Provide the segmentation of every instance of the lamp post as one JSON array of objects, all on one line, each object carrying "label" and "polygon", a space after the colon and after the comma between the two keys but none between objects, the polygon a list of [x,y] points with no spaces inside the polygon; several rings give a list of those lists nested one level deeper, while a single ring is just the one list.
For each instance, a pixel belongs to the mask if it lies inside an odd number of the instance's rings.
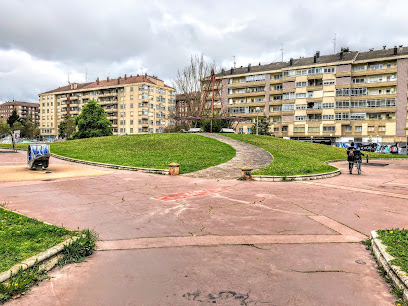
[{"label": "lamp post", "polygon": [[377,144],[378,146],[379,136],[379,135],[375,136],[377,137]]},{"label": "lamp post", "polygon": [[256,129],[256,134],[258,137],[258,123],[260,108],[258,107],[257,106],[255,110],[257,114]]},{"label": "lamp post", "polygon": [[311,139],[312,144],[313,142],[313,140],[314,136],[312,134]]}]

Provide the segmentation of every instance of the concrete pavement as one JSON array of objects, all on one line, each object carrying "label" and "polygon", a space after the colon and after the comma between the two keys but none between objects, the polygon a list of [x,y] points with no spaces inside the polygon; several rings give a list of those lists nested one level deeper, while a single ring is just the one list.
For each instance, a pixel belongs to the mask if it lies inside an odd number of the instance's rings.
[{"label": "concrete pavement", "polygon": [[[384,167],[364,167],[361,176],[344,174],[333,178],[310,182],[257,182],[174,177],[143,173],[109,170],[107,175],[75,178],[63,178],[47,181],[0,182],[0,201],[8,203],[8,208],[45,221],[72,229],[93,227],[100,235],[99,251],[86,262],[54,270],[49,274],[55,277],[36,286],[26,296],[10,303],[25,305],[182,305],[209,304],[234,305],[392,305],[395,299],[389,292],[389,287],[378,274],[371,256],[359,242],[374,229],[407,227],[408,161],[386,161],[391,165]],[[24,162],[24,153],[15,153],[12,158],[0,153],[0,166],[12,160],[17,164]],[[341,162],[334,165],[346,170],[348,164]],[[51,163],[69,164],[52,158]]]}]

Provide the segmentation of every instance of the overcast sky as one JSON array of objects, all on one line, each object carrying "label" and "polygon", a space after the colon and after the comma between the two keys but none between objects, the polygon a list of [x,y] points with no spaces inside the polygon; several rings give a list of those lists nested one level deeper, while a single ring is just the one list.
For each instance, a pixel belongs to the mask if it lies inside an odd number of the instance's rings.
[{"label": "overcast sky", "polygon": [[334,32],[337,38],[337,50],[346,46],[353,50],[366,51],[370,48],[390,47],[408,44],[408,23],[406,16],[408,1],[386,0],[321,1],[317,0],[301,1],[289,0],[285,1],[197,0],[178,1],[126,0],[105,1],[71,0],[0,0],[0,102],[14,99],[33,102],[38,101],[38,94],[67,84],[69,75],[70,82],[85,82],[86,72],[89,81],[109,76],[113,78],[126,74],[146,73],[158,76],[170,85],[178,70],[186,65],[191,54],[201,54],[227,69],[233,66],[233,56],[236,56],[237,66],[281,61],[281,44],[284,49],[284,61],[288,61],[290,57],[311,56],[319,49],[322,55],[332,53]]}]

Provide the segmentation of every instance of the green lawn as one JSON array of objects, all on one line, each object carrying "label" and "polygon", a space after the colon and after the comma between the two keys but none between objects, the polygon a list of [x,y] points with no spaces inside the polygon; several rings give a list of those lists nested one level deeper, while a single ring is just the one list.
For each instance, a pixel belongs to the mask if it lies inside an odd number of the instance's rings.
[{"label": "green lawn", "polygon": [[393,229],[391,230],[377,230],[378,237],[387,248],[386,251],[396,259],[391,261],[392,264],[400,267],[404,271],[408,274],[408,229]]},{"label": "green lawn", "polygon": [[[281,176],[300,175],[314,174],[328,172],[338,169],[324,163],[325,161],[339,159],[346,159],[346,149],[329,146],[279,138],[268,136],[245,135],[237,134],[222,134],[224,135],[262,148],[271,153],[275,160],[268,166],[262,169],[255,171],[254,174],[261,175]],[[385,154],[373,153],[369,153],[370,158],[380,157],[387,158],[407,158],[407,156]]]},{"label": "green lawn", "polygon": [[[176,133],[166,133],[162,134],[152,134],[102,137],[67,141],[51,144],[51,152],[60,155],[73,158],[96,162],[139,167],[164,169],[168,168],[168,164],[172,162],[177,162],[181,164],[180,169],[180,173],[186,173],[195,171],[226,162],[235,156],[235,149],[228,145],[213,139],[208,138],[200,135]],[[23,145],[18,145],[18,148],[27,148],[27,144]]]},{"label": "green lawn", "polygon": [[37,220],[12,212],[0,207],[0,273],[10,268],[14,265],[51,247],[69,238],[71,234],[71,232],[63,228],[46,224]]}]

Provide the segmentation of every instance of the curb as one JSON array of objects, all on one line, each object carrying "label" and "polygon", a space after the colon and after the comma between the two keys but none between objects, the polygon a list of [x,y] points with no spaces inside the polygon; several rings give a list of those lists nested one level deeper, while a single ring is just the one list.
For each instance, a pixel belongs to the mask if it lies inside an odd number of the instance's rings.
[{"label": "curb", "polygon": [[395,287],[403,290],[403,299],[408,301],[408,274],[400,269],[400,268],[396,266],[391,264],[390,261],[394,258],[386,252],[386,248],[378,238],[378,235],[376,231],[371,231],[372,241],[372,245],[374,254],[377,260],[379,265],[380,265],[384,268],[391,280],[394,286]]},{"label": "curb", "polygon": [[[88,161],[61,156],[53,153],[49,155],[58,159],[76,163],[79,163],[94,166],[109,168],[121,170],[136,171],[141,171],[145,173],[165,174],[169,174],[169,170],[163,169],[146,168],[138,167],[126,166],[111,164],[101,163]],[[27,151],[27,149],[24,149],[18,148],[15,150],[22,151]],[[6,149],[10,149],[8,148],[3,148]]]},{"label": "curb", "polygon": [[68,245],[77,239],[79,237],[74,237],[66,240],[50,248],[19,263],[15,265],[8,270],[0,273],[0,283],[6,283],[12,275],[15,275],[21,267],[23,271],[34,266],[37,259],[40,271],[48,271],[55,267],[60,259],[63,255],[60,254],[62,251],[65,245]]},{"label": "curb", "polygon": [[127,166],[118,165],[87,161],[62,156],[52,153],[51,152],[51,156],[61,160],[83,164],[94,166],[109,168],[117,169],[119,170],[140,171],[147,173],[165,174],[169,174],[169,170],[163,169],[146,168]]}]

